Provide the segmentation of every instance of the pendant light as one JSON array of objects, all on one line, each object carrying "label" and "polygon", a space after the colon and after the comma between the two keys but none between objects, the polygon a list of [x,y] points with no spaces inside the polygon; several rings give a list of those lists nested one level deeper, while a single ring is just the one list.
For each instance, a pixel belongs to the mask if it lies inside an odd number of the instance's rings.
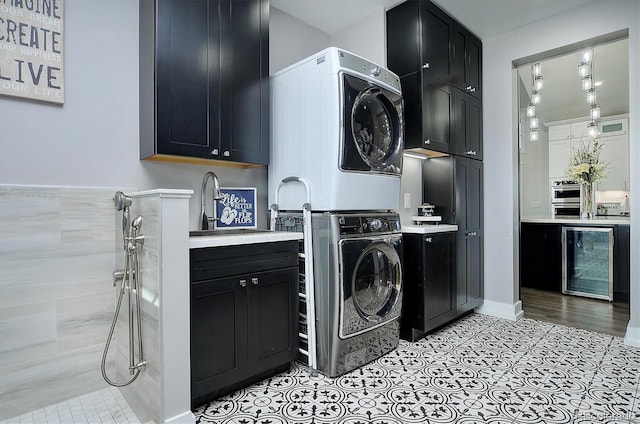
[{"label": "pendant light", "polygon": [[543,86],[542,68],[540,63],[534,63],[531,68],[531,85],[532,89],[530,98],[531,100],[526,110],[527,117],[529,118],[529,139],[531,142],[535,142],[539,141],[539,134],[538,130],[539,126],[539,119],[536,113],[536,105],[540,103],[541,97],[540,90],[542,90]]},{"label": "pendant light", "polygon": [[536,112],[536,108],[534,104],[533,103],[529,103],[529,104],[527,107],[526,114],[528,118],[535,116]]},{"label": "pendant light", "polygon": [[588,49],[583,52],[581,61],[578,65],[578,74],[581,79],[581,89],[586,92],[587,100],[589,107],[589,116],[591,121],[587,126],[587,133],[589,137],[594,138],[598,137],[598,120],[601,114],[600,107],[596,102],[596,92],[594,84],[594,55],[592,49]]}]

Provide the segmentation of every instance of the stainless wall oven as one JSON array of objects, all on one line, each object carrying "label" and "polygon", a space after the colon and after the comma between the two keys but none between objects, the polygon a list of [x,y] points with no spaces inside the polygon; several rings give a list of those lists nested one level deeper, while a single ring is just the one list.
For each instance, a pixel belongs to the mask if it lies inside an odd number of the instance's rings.
[{"label": "stainless wall oven", "polygon": [[551,201],[552,217],[580,217],[580,186],[577,182],[565,180],[551,180]]},{"label": "stainless wall oven", "polygon": [[555,203],[557,204],[552,203],[552,214],[553,218],[559,218],[566,217],[575,218],[580,217],[580,204],[578,203],[574,204],[570,203]]}]

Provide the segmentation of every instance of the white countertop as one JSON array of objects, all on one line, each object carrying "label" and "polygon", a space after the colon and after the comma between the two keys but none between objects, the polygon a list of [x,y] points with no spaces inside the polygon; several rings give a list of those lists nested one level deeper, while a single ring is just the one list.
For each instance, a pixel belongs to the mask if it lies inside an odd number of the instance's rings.
[{"label": "white countertop", "polygon": [[402,233],[415,234],[425,234],[457,231],[459,226],[448,224],[438,224],[436,225],[402,225],[401,228]]},{"label": "white countertop", "polygon": [[297,240],[301,240],[304,235],[300,232],[275,231],[253,232],[249,232],[246,234],[224,234],[224,230],[220,230],[217,234],[209,236],[199,236],[189,237],[189,249],[197,248],[218,247],[236,245],[251,244],[273,242]]},{"label": "white countertop", "polygon": [[541,223],[562,224],[566,224],[588,226],[611,225],[630,225],[630,217],[602,216],[597,216],[592,219],[566,218],[521,218],[521,223]]}]

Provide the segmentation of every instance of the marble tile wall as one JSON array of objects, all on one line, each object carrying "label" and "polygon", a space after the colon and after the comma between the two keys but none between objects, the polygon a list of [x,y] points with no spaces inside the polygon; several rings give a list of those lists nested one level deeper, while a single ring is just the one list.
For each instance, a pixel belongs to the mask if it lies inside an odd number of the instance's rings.
[{"label": "marble tile wall", "polygon": [[116,218],[112,200],[115,189],[23,186],[0,185],[0,341],[0,420],[107,387],[100,374],[100,362],[115,304],[115,290],[112,285],[111,274],[115,267],[116,249],[115,234]]}]

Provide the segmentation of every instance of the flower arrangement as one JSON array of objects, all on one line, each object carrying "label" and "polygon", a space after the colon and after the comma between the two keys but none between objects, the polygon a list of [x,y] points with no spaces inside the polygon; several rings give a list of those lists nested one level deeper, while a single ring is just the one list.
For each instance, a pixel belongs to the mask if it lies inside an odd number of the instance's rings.
[{"label": "flower arrangement", "polygon": [[607,177],[607,172],[608,164],[604,163],[600,158],[600,153],[604,144],[598,138],[594,138],[591,142],[583,143],[577,148],[573,152],[570,158],[568,168],[565,174],[568,178],[581,184],[591,184],[599,182],[603,180]]},{"label": "flower arrangement", "polygon": [[581,144],[581,146],[575,149],[569,161],[569,166],[566,172],[566,176],[570,179],[577,182],[581,185],[581,217],[590,219],[594,216],[593,207],[593,184],[604,180],[607,176],[607,170],[608,164],[604,163],[600,158],[600,153],[604,144],[599,139],[595,138],[593,140]]}]

